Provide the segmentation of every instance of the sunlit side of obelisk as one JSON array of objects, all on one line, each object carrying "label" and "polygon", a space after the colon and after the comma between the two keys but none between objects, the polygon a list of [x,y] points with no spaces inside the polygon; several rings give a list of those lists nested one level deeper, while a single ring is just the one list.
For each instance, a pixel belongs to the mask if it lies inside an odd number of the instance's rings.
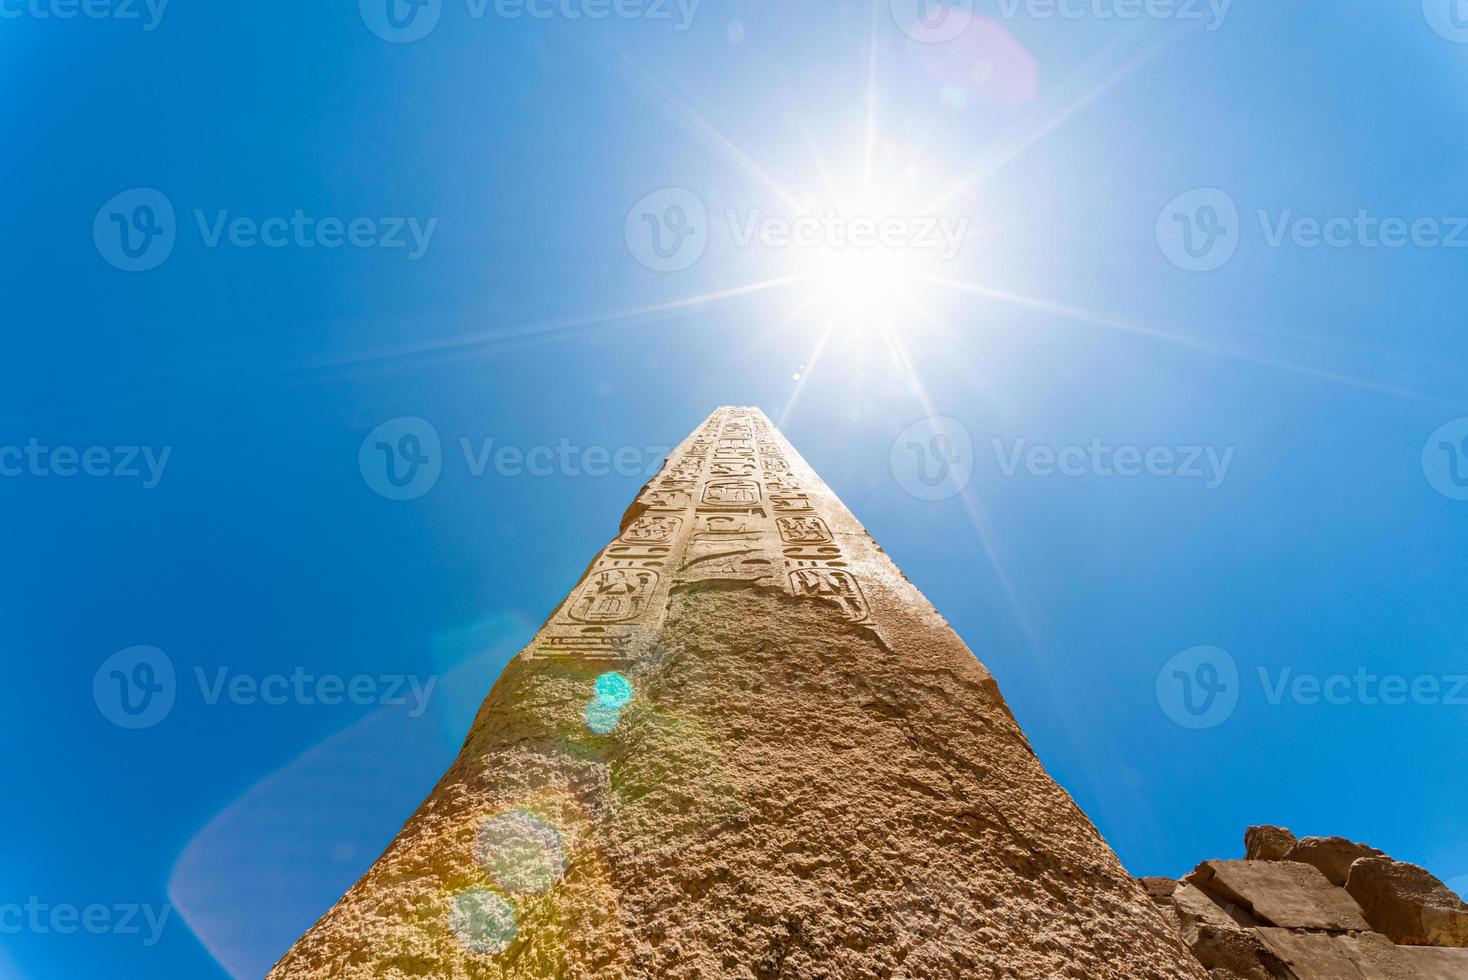
[{"label": "sunlit side of obelisk", "polygon": [[1080,810],[1042,769],[986,670],[759,410],[722,407],[695,430],[630,506],[615,537],[488,695],[453,766],[367,874],[279,961],[271,978],[971,977],[1206,980],[1201,968]]}]

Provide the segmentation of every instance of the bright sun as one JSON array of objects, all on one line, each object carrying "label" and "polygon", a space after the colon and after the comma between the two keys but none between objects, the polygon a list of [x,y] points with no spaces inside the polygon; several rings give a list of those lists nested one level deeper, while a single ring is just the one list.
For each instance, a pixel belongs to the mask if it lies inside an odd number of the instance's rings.
[{"label": "bright sun", "polygon": [[805,271],[817,296],[817,307],[823,315],[834,316],[845,328],[868,329],[889,325],[900,318],[914,298],[916,270],[910,254],[902,250],[877,246],[865,248],[827,245],[812,251]]}]

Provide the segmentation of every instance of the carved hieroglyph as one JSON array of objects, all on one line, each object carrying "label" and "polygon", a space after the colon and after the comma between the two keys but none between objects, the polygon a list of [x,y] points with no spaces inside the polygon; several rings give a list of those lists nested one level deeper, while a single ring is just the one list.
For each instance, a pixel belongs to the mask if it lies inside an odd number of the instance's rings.
[{"label": "carved hieroglyph", "polygon": [[278,963],[271,978],[790,977],[1205,979],[1199,966],[1092,826],[1036,760],[987,671],[757,408],[721,408],[690,434],[630,506],[620,530],[485,699],[457,761],[376,864]]}]

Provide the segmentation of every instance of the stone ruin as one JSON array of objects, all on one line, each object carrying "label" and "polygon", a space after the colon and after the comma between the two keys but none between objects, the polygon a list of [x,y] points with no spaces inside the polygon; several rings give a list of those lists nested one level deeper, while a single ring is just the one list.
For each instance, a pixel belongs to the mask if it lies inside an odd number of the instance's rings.
[{"label": "stone ruin", "polygon": [[1151,900],[1172,917],[1186,943],[1214,980],[1465,980],[1468,976],[1468,904],[1425,869],[1392,859],[1378,849],[1337,837],[1296,837],[1283,827],[1257,826],[1246,831],[1244,860],[1206,860],[1183,879],[1147,878],[1140,879]]}]

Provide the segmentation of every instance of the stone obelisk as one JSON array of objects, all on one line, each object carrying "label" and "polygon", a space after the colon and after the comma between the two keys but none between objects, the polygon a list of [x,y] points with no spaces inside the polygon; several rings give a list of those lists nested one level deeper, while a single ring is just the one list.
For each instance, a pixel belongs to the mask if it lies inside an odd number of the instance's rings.
[{"label": "stone obelisk", "polygon": [[374,866],[273,968],[272,980],[316,978],[981,978],[1123,980],[1207,977],[1070,796],[1049,779],[985,668],[758,409],[717,409],[683,442],[627,510],[619,532],[487,696],[454,764]]}]

